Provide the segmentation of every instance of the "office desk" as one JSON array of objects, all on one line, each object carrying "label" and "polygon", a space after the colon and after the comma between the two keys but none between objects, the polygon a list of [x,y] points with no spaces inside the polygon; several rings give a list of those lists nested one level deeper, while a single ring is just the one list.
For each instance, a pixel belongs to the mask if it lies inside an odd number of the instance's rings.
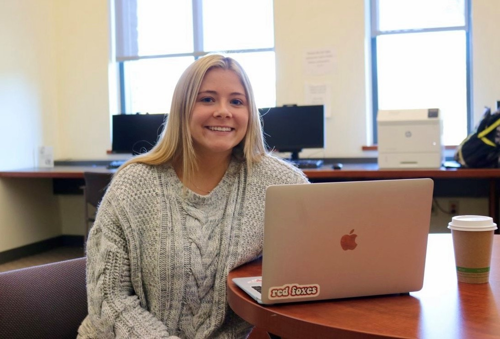
[{"label": "office desk", "polygon": [[39,178],[62,179],[84,179],[84,171],[90,171],[107,172],[112,171],[103,166],[56,166],[52,168],[36,168],[38,167],[19,169],[7,171],[0,171],[0,177],[9,178]]},{"label": "office desk", "polygon": [[324,167],[317,169],[303,169],[304,173],[311,179],[333,179],[337,178],[342,179],[391,179],[414,178],[454,179],[474,178],[475,179],[500,179],[500,169],[463,169],[451,168],[429,169],[379,169],[377,164],[345,164],[342,170],[334,170],[329,167]]},{"label": "office desk", "polygon": [[[479,179],[500,179],[500,169],[398,169],[378,169],[377,164],[347,164],[340,170],[334,170],[327,166],[317,169],[303,169],[303,172],[311,179],[338,179],[342,180],[379,179],[422,178],[449,179],[462,179],[466,178]],[[56,166],[52,168],[39,168],[35,167],[4,171],[0,171],[0,177],[48,178],[83,178],[83,171],[112,171],[103,166]]]},{"label": "office desk", "polygon": [[429,239],[423,289],[408,296],[397,295],[314,302],[272,306],[260,306],[243,292],[232,282],[232,278],[261,275],[261,261],[256,261],[240,267],[231,272],[227,279],[229,305],[239,316],[259,328],[284,338],[395,338],[436,338],[443,339],[474,338],[500,338],[500,235],[495,235],[490,277],[490,283],[477,285],[458,283],[456,277],[452,240],[450,234],[430,234]]},{"label": "office desk", "polygon": [[[412,178],[425,178],[454,180],[461,179],[483,179],[488,181],[488,203],[489,215],[498,223],[499,219],[498,206],[497,182],[500,178],[500,169],[408,169],[400,170],[378,169],[377,164],[345,164],[342,170],[334,170],[329,167],[325,167],[318,169],[307,169],[303,170],[307,177],[312,181],[336,181],[359,180],[397,179]],[[83,171],[111,171],[102,166],[57,166],[53,168],[30,168],[7,171],[0,171],[0,178],[41,178],[64,179],[83,179]],[[77,182],[77,186],[82,184]]]},{"label": "office desk", "polygon": [[[500,179],[500,169],[398,169],[378,169],[377,164],[345,164],[342,170],[334,170],[327,166],[317,169],[304,169],[303,172],[311,179],[339,179],[341,180],[380,179],[419,178],[452,179],[462,179],[466,178],[479,179]],[[34,167],[4,171],[0,171],[0,177],[48,178],[83,178],[83,171],[111,171],[104,166],[56,166],[52,168],[40,168]]]}]

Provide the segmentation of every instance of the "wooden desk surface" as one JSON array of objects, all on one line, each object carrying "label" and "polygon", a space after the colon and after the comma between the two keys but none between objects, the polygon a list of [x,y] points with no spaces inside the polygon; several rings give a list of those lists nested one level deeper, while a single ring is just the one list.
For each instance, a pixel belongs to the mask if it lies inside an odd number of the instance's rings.
[{"label": "wooden desk surface", "polygon": [[257,275],[261,275],[261,262],[257,261],[243,266],[230,273],[227,280],[229,305],[241,317],[259,328],[284,338],[395,338],[437,338],[441,339],[472,338],[500,338],[500,235],[495,235],[490,277],[490,283],[477,285],[458,283],[456,277],[452,240],[450,234],[431,234],[429,238],[424,285],[421,291],[412,293],[408,296],[388,296],[361,298],[271,306],[262,306],[253,301],[232,282],[231,278]]},{"label": "wooden desk surface", "polygon": [[[500,178],[500,169],[396,169],[378,169],[377,164],[345,164],[342,170],[334,170],[326,166],[319,169],[305,169],[303,170],[307,177],[311,179],[337,179],[341,180],[350,179],[388,179],[411,178],[421,178],[425,177],[434,178],[444,178],[457,179],[464,178],[487,179]],[[0,171],[0,177],[47,178],[83,178],[83,171],[110,171],[104,166],[56,166],[52,168],[29,168],[4,171]]]},{"label": "wooden desk surface", "polygon": [[[497,223],[499,219],[497,187],[497,181],[500,177],[500,169],[447,169],[443,168],[439,169],[378,169],[378,164],[345,164],[342,170],[334,170],[328,166],[318,169],[303,169],[305,175],[312,181],[331,181],[393,179],[418,178],[447,179],[485,179],[489,180],[488,215],[492,217]],[[83,179],[83,171],[116,171],[107,169],[105,166],[56,166],[52,168],[29,168],[4,171],[0,171],[0,178],[41,178],[64,179]]]},{"label": "wooden desk surface", "polygon": [[377,164],[345,164],[342,170],[334,170],[328,167],[324,167],[319,169],[307,169],[303,170],[309,179],[390,179],[415,178],[475,178],[479,179],[500,178],[500,169],[460,169],[452,168],[430,169],[379,169]]},{"label": "wooden desk surface", "polygon": [[103,166],[56,166],[52,168],[39,168],[35,167],[31,168],[19,169],[7,171],[0,171],[0,177],[11,178],[35,178],[72,179],[79,179],[84,177],[83,174],[85,171],[106,172],[112,171]]}]

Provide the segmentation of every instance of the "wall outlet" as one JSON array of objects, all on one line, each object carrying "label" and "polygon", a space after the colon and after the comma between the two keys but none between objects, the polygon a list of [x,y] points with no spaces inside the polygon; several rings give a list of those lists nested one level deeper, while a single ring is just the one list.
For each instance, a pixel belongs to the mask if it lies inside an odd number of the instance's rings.
[{"label": "wall outlet", "polygon": [[450,200],[449,202],[449,206],[448,210],[450,214],[454,215],[458,215],[459,213],[459,202],[456,200]]}]

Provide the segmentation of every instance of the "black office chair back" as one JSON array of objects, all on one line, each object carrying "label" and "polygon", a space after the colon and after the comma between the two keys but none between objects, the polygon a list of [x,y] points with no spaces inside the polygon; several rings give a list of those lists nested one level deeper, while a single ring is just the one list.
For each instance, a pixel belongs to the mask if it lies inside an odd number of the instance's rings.
[{"label": "black office chair back", "polygon": [[113,173],[109,172],[84,172],[85,186],[85,198],[86,202],[95,207],[97,207],[103,196],[112,178]]},{"label": "black office chair back", "polygon": [[95,213],[90,213],[88,206],[89,205],[93,206],[96,210],[103,197],[108,186],[111,181],[113,174],[112,172],[84,172],[85,185],[84,188],[85,210],[85,222],[86,226],[85,237],[85,242],[88,235],[88,233],[92,224],[95,220]]}]

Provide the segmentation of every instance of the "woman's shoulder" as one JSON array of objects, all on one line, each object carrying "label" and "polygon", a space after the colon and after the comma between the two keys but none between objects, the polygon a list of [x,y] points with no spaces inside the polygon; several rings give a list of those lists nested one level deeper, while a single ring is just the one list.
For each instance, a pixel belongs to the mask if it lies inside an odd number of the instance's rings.
[{"label": "woman's shoulder", "polygon": [[142,163],[131,163],[122,168],[117,172],[113,178],[113,182],[114,186],[119,187],[125,188],[132,187],[142,187],[147,186],[147,182],[153,182],[158,173],[163,171],[167,171],[167,166],[159,165],[150,165]]},{"label": "woman's shoulder", "polygon": [[128,180],[132,179],[133,180],[137,178],[137,176],[140,176],[151,172],[154,171],[154,166],[149,165],[143,163],[136,162],[128,164],[126,166],[119,169],[116,174],[115,177],[116,180]]},{"label": "woman's shoulder", "polygon": [[273,181],[277,181],[277,183],[295,183],[308,182],[307,178],[301,170],[289,163],[273,155],[269,154],[263,157],[259,163],[257,163],[254,167],[256,177],[264,178],[266,177]]}]

